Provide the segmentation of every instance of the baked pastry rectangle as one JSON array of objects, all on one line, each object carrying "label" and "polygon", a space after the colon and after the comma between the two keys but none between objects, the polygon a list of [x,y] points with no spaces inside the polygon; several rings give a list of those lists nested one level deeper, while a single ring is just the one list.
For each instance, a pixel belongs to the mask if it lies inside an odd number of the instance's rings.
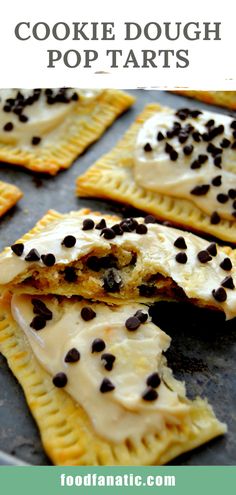
[{"label": "baked pastry rectangle", "polygon": [[190,90],[175,90],[174,93],[193,98],[202,101],[202,102],[231,109],[232,110],[236,110],[236,91],[210,91]]},{"label": "baked pastry rectangle", "polygon": [[236,120],[228,116],[184,108],[177,111],[154,104],[149,104],[143,111],[117,145],[108,153],[100,158],[82,175],[78,177],[76,184],[76,194],[85,197],[98,197],[110,199],[131,205],[155,216],[159,219],[169,221],[175,225],[199,232],[210,234],[225,241],[236,243],[236,190],[235,186],[236,142]]},{"label": "baked pastry rectangle", "polygon": [[2,181],[0,181],[0,216],[2,216],[11,208],[16,204],[23,195],[22,191],[16,186],[13,185]]},{"label": "baked pastry rectangle", "polygon": [[130,95],[122,91],[109,89],[99,90],[83,90],[64,88],[57,90],[52,89],[18,90],[1,90],[2,96],[2,108],[0,112],[2,127],[0,133],[0,160],[12,164],[22,166],[33,171],[55,175],[59,170],[68,168],[76,158],[92,143],[97,140],[119,115],[133,104],[134,98]]}]

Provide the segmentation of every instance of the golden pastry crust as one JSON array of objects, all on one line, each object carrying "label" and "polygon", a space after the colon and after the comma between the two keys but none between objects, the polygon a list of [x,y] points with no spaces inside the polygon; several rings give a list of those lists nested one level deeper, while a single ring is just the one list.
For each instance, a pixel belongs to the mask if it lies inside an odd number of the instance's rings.
[{"label": "golden pastry crust", "polygon": [[131,106],[135,100],[132,96],[124,92],[116,90],[104,90],[95,101],[88,102],[86,105],[82,106],[78,103],[67,117],[67,125],[59,137],[53,142],[53,146],[48,144],[44,146],[43,142],[38,146],[25,149],[13,144],[0,143],[0,161],[21,166],[36,172],[47,173],[51,175],[57,174],[59,170],[69,168],[73,161],[91,144],[98,139],[117,117]]},{"label": "golden pastry crust", "polygon": [[[40,365],[35,357],[27,340],[12,318],[10,308],[10,298],[6,295],[0,304],[1,317],[0,326],[0,349],[6,358],[10,367],[23,389],[30,409],[38,425],[45,450],[54,464],[63,465],[138,465],[165,464],[175,457],[200,445],[219,435],[225,433],[227,427],[217,420],[211,408],[207,403],[199,398],[192,402],[187,399],[183,398],[184,402],[190,405],[190,412],[189,419],[178,426],[166,426],[160,434],[149,434],[142,438],[128,438],[125,442],[114,444],[99,437],[94,430],[88,417],[82,407],[78,404],[63,390],[55,388],[49,375]],[[168,376],[170,386],[176,387],[176,380]]]},{"label": "golden pastry crust", "polygon": [[84,197],[97,197],[110,199],[131,205],[146,212],[154,215],[160,220],[167,220],[178,226],[201,233],[205,232],[225,241],[236,243],[236,221],[232,220],[221,219],[219,223],[215,225],[210,222],[210,217],[202,211],[190,201],[186,199],[176,198],[145,189],[135,182],[133,171],[134,163],[133,152],[137,135],[143,123],[158,112],[163,112],[168,109],[157,104],[149,104],[146,107],[123,137],[111,151],[103,156],[82,175],[77,178],[76,185],[76,195]]},{"label": "golden pastry crust", "polygon": [[178,94],[199,100],[208,104],[224,107],[232,110],[236,110],[236,91],[203,91],[193,90],[195,91],[189,90],[176,90],[171,92]]},{"label": "golden pastry crust", "polygon": [[23,195],[22,191],[17,187],[11,184],[6,183],[2,181],[0,181],[0,217],[4,215],[7,211],[15,205]]}]

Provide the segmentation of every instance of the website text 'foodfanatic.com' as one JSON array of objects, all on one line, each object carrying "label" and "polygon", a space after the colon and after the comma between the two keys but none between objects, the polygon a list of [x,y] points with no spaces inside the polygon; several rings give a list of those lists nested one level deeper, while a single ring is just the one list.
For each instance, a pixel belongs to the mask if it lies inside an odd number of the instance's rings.
[{"label": "website text 'foodfanatic.com'", "polygon": [[91,473],[84,475],[68,475],[64,474],[60,474],[60,486],[63,487],[81,486],[88,487],[157,487],[176,487],[176,477],[173,475],[137,475],[132,473],[120,475],[100,475],[95,473],[91,474]]}]

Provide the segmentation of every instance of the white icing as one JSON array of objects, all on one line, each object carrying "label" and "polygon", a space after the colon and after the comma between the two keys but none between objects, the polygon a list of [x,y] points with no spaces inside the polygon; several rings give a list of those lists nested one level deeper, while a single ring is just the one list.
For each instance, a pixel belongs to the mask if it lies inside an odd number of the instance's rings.
[{"label": "white icing", "polygon": [[[231,123],[233,119],[228,116],[206,111],[197,118],[188,118],[183,121],[179,120],[174,111],[167,109],[165,111],[159,112],[145,122],[138,133],[134,152],[135,162],[133,173],[136,182],[145,189],[179,198],[188,199],[210,216],[216,210],[222,218],[233,220],[232,213],[236,208],[232,207],[233,200],[229,199],[224,205],[215,198],[220,193],[227,193],[230,188],[236,189],[235,163],[236,159],[236,149],[227,148],[223,149],[222,160],[222,169],[217,168],[214,164],[212,155],[206,151],[208,141],[195,142],[190,136],[184,144],[180,144],[177,136],[167,140],[157,141],[157,135],[160,130],[166,136],[166,131],[172,129],[174,121],[179,121],[181,125],[192,124],[196,130],[202,133],[207,131],[206,123],[213,118],[216,126],[223,124],[225,128],[224,132],[211,141],[215,146],[220,147],[221,139],[226,138],[233,142]],[[211,186],[207,194],[203,196],[193,196],[190,192],[196,185],[211,184],[212,178],[222,175],[222,183],[220,187]],[[200,154],[207,154],[209,158],[199,169],[191,169],[190,165]],[[167,141],[179,154],[177,161],[171,161],[164,149]],[[183,152],[183,147],[193,143],[194,151],[187,157]],[[150,144],[153,151],[145,153],[144,148],[146,142]]]},{"label": "white icing", "polygon": [[[134,332],[128,331],[125,326],[126,319],[131,316],[139,309],[146,311],[148,307],[132,304],[119,307],[109,307],[104,304],[93,304],[92,308],[96,313],[96,318],[87,322],[83,321],[80,315],[81,308],[87,304],[83,302],[64,301],[59,304],[52,298],[42,298],[46,304],[53,312],[53,319],[47,323],[45,328],[37,332],[29,326],[34,316],[31,297],[23,295],[18,296],[14,295],[12,301],[12,310],[13,316],[24,332],[36,357],[45,370],[53,377],[58,372],[66,373],[68,380],[65,390],[85,409],[97,433],[103,437],[115,442],[121,442],[130,436],[141,437],[147,433],[161,431],[166,424],[179,424],[182,418],[188,414],[189,406],[180,401],[177,393],[171,390],[162,382],[157,390],[159,396],[157,400],[149,402],[142,399],[142,395],[146,389],[146,378],[157,370],[161,376],[162,368],[161,360],[162,352],[169,348],[170,338],[150,321],[143,324]],[[112,353],[116,358],[112,371],[106,371],[101,360],[101,353],[91,353],[91,346],[94,338],[102,338],[106,344],[106,348],[103,352]],[[64,358],[68,351],[74,347],[80,352],[80,360],[75,363],[65,363]],[[101,393],[99,389],[102,381],[106,377],[116,386],[112,392]],[[184,389],[178,382],[178,390],[184,395]]]},{"label": "white icing", "polygon": [[[54,139],[54,132],[62,125],[67,125],[67,117],[75,108],[82,107],[94,100],[101,94],[102,90],[82,89],[75,89],[73,88],[67,91],[68,97],[76,92],[79,96],[79,100],[66,103],[55,103],[52,105],[47,104],[44,90],[42,90],[39,100],[30,105],[26,106],[22,113],[30,119],[24,123],[20,122],[18,117],[15,113],[2,111],[8,98],[15,98],[19,90],[25,97],[32,96],[34,90],[28,89],[0,89],[0,141],[7,144],[16,143],[27,148],[31,147],[31,141],[33,136],[39,136],[43,141],[44,146],[49,142]],[[9,122],[13,124],[13,129],[9,132],[3,131],[4,125]],[[54,93],[58,91],[53,89]]]},{"label": "white icing", "polygon": [[[217,245],[217,256],[213,257],[211,261],[205,264],[200,263],[197,257],[198,252],[206,249],[210,243],[193,234],[162,225],[156,224],[148,224],[148,234],[140,235],[134,232],[122,234],[109,241],[100,235],[101,231],[96,229],[82,231],[83,220],[89,217],[78,215],[75,211],[53,222],[32,238],[24,243],[24,251],[21,257],[16,256],[10,248],[0,255],[0,284],[7,284],[13,281],[19,275],[25,273],[26,278],[28,268],[44,268],[42,261],[36,262],[28,262],[23,259],[33,247],[37,249],[40,255],[50,253],[55,255],[57,264],[66,265],[98,249],[101,256],[109,253],[111,246],[118,246],[138,253],[138,261],[137,272],[144,268],[150,273],[160,273],[167,277],[171,277],[185,292],[188,297],[198,299],[222,309],[228,318],[236,317],[236,290],[225,289],[227,293],[227,300],[223,303],[217,302],[212,295],[212,290],[218,289],[226,276],[231,275],[236,285],[236,267],[232,259],[233,269],[228,273],[219,266],[226,256],[222,249]],[[180,252],[179,248],[174,247],[174,243],[178,236],[184,236],[187,246],[186,252],[188,259],[187,264],[180,264],[175,259],[176,254]],[[71,234],[76,237],[76,245],[72,248],[65,248],[61,243],[65,236]],[[101,220],[102,216],[88,215],[97,223]],[[112,226],[115,221],[107,219],[107,225]],[[143,218],[138,220],[143,223]]]}]

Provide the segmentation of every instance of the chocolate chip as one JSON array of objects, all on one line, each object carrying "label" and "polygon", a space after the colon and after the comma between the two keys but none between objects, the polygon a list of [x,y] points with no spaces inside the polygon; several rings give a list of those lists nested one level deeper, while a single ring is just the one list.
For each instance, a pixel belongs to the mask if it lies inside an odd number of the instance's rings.
[{"label": "chocolate chip", "polygon": [[151,387],[148,387],[144,392],[142,395],[143,400],[148,401],[153,401],[157,399],[158,398],[158,394],[156,390]]},{"label": "chocolate chip", "polygon": [[124,232],[121,226],[119,225],[121,224],[116,224],[112,226],[112,230],[114,231],[115,235],[123,235]]},{"label": "chocolate chip", "polygon": [[174,243],[175,244],[173,245],[179,249],[187,249],[187,247],[184,237],[181,236],[177,238]]},{"label": "chocolate chip", "polygon": [[194,169],[198,169],[202,166],[201,165],[198,159],[194,160],[190,166],[190,168],[194,170]]},{"label": "chocolate chip", "polygon": [[236,140],[232,143],[231,148],[232,149],[236,149]]},{"label": "chocolate chip", "polygon": [[76,243],[76,238],[72,235],[68,235],[63,239],[64,240],[60,243],[67,248],[73,248]]},{"label": "chocolate chip", "polygon": [[107,371],[111,371],[116,358],[113,354],[109,353],[105,353],[101,355],[101,360],[104,361],[104,367]]},{"label": "chocolate chip", "polygon": [[9,122],[5,124],[3,128],[4,131],[8,132],[12,131],[14,126],[13,125],[11,122]]},{"label": "chocolate chip", "polygon": [[155,372],[148,376],[148,377],[146,381],[146,384],[152,388],[158,388],[161,383],[161,380],[157,372]]},{"label": "chocolate chip", "polygon": [[136,233],[142,235],[146,234],[148,231],[148,229],[146,225],[144,224],[138,224],[136,228]]},{"label": "chocolate chip", "polygon": [[71,100],[74,101],[78,101],[79,97],[79,95],[78,94],[74,92],[71,97]]},{"label": "chocolate chip", "polygon": [[236,120],[233,120],[230,125],[230,126],[232,129],[236,129]]},{"label": "chocolate chip", "polygon": [[201,165],[205,163],[208,159],[208,155],[204,154],[199,154],[198,157],[198,161],[200,164]]},{"label": "chocolate chip", "polygon": [[211,137],[210,133],[205,132],[203,133],[202,134],[202,139],[206,142],[210,141]]},{"label": "chocolate chip", "polygon": [[170,160],[172,161],[176,161],[178,159],[178,155],[177,151],[173,149],[170,153]]},{"label": "chocolate chip", "polygon": [[217,254],[217,248],[216,243],[211,243],[207,248],[208,253],[212,256],[215,257]]},{"label": "chocolate chip", "polygon": [[221,168],[222,158],[220,155],[217,155],[214,159],[214,165],[219,168]]},{"label": "chocolate chip", "polygon": [[218,288],[217,290],[213,290],[212,293],[212,294],[216,301],[220,302],[224,302],[227,298],[227,295],[225,289],[222,287]]},{"label": "chocolate chip", "polygon": [[235,210],[236,208],[236,200],[234,200],[232,205]]},{"label": "chocolate chip", "polygon": [[224,204],[228,201],[229,197],[228,199],[228,195],[221,193],[219,194],[218,194],[216,198],[219,203]]},{"label": "chocolate chip", "polygon": [[184,145],[183,152],[186,156],[190,155],[193,151],[194,148],[193,145],[186,145],[185,147]]},{"label": "chocolate chip", "polygon": [[43,301],[37,298],[32,298],[31,302],[33,306],[33,310],[34,314],[36,314],[40,316],[45,320],[50,321],[48,320],[52,320],[53,316],[53,314],[52,312],[46,305]]},{"label": "chocolate chip", "polygon": [[37,145],[41,142],[41,138],[37,136],[34,136],[31,141],[32,146],[33,145]]},{"label": "chocolate chip", "polygon": [[202,184],[204,185],[200,185],[193,188],[190,192],[193,196],[194,195],[199,196],[206,195],[208,192],[210,188],[211,187],[207,184]]},{"label": "chocolate chip", "polygon": [[235,199],[236,197],[236,189],[229,189],[228,194],[231,199]]},{"label": "chocolate chip", "polygon": [[138,225],[138,221],[136,219],[132,218],[126,218],[120,222],[120,225],[121,227],[124,232],[133,232],[136,228]]},{"label": "chocolate chip", "polygon": [[77,281],[77,276],[76,271],[74,267],[66,267],[64,271],[64,277],[65,281],[70,282],[68,283],[73,283]]},{"label": "chocolate chip", "polygon": [[31,249],[25,258],[25,261],[32,262],[41,260],[40,259],[40,255],[37,250],[33,248],[34,249]]},{"label": "chocolate chip", "polygon": [[212,119],[211,119],[207,122],[206,122],[205,126],[207,127],[211,127],[215,125],[215,121]]},{"label": "chocolate chip", "polygon": [[134,317],[138,318],[141,323],[145,323],[146,322],[148,318],[148,314],[142,311],[143,310],[138,310],[134,315]]},{"label": "chocolate chip", "polygon": [[56,386],[58,388],[62,388],[66,386],[68,381],[66,374],[63,372],[59,372],[54,376],[52,381],[53,381],[54,386]]},{"label": "chocolate chip", "polygon": [[119,292],[121,286],[122,280],[117,270],[113,268],[109,269],[104,276],[103,281],[103,287],[106,292]]},{"label": "chocolate chip", "polygon": [[215,210],[211,215],[210,220],[211,224],[215,225],[219,224],[221,220],[219,215]]},{"label": "chocolate chip", "polygon": [[36,316],[35,316],[30,324],[30,327],[37,331],[38,331],[42,329],[46,326],[46,320],[42,316],[38,315]]},{"label": "chocolate chip", "polygon": [[230,140],[226,138],[225,138],[221,141],[220,146],[223,148],[228,148],[230,145]]},{"label": "chocolate chip", "polygon": [[41,255],[41,258],[44,264],[48,267],[50,267],[54,265],[56,261],[56,260],[55,256],[51,253],[49,253],[45,255]]},{"label": "chocolate chip", "polygon": [[187,257],[186,253],[182,252],[178,253],[175,257],[176,261],[181,264],[186,264],[187,262]]},{"label": "chocolate chip", "polygon": [[222,182],[222,177],[223,176],[219,175],[213,178],[211,183],[212,183],[213,186],[217,187],[221,186]]},{"label": "chocolate chip", "polygon": [[106,345],[104,341],[105,340],[99,339],[101,338],[98,338],[94,339],[94,340],[92,344],[91,351],[93,353],[97,352],[101,352],[105,349]]},{"label": "chocolate chip", "polygon": [[173,151],[173,146],[172,146],[168,143],[166,143],[165,148],[165,152],[169,154],[170,153]]},{"label": "chocolate chip", "polygon": [[212,257],[210,256],[208,251],[207,250],[203,250],[201,251],[197,254],[197,256],[198,260],[202,263],[204,264],[212,260]]},{"label": "chocolate chip", "polygon": [[182,130],[179,134],[178,139],[181,144],[185,143],[187,141],[188,137],[188,133],[187,133],[183,131]]},{"label": "chocolate chip", "polygon": [[11,246],[11,248],[14,254],[20,257],[23,253],[24,249],[24,244],[22,243],[16,243]]},{"label": "chocolate chip", "polygon": [[176,113],[175,115],[181,120],[186,120],[187,116],[188,118],[189,113],[189,109],[185,108],[181,109],[179,109]]},{"label": "chocolate chip", "polygon": [[199,132],[198,131],[194,131],[192,134],[192,136],[195,142],[200,142],[201,140],[201,136]]},{"label": "chocolate chip", "polygon": [[101,219],[99,223],[95,226],[95,229],[100,230],[104,229],[105,227],[106,229],[106,223],[105,219]]},{"label": "chocolate chip", "polygon": [[231,276],[226,276],[220,285],[224,287],[232,290],[236,288],[235,287],[233,280]]},{"label": "chocolate chip", "polygon": [[105,393],[113,391],[115,388],[114,384],[107,378],[104,378],[100,386],[100,391],[101,393]]},{"label": "chocolate chip", "polygon": [[202,112],[202,111],[195,109],[193,110],[191,110],[190,113],[191,117],[196,118],[203,113]]},{"label": "chocolate chip", "polygon": [[101,269],[100,258],[99,258],[96,256],[92,256],[88,258],[86,262],[86,266],[90,269],[96,272],[99,272]]},{"label": "chocolate chip", "polygon": [[146,143],[144,147],[144,151],[147,152],[151,152],[152,150],[152,145],[151,147],[150,143]]},{"label": "chocolate chip", "polygon": [[102,230],[100,235],[104,237],[105,239],[110,240],[114,238],[115,238],[116,235],[113,229],[111,228],[107,228],[107,227],[103,229]]},{"label": "chocolate chip", "polygon": [[116,256],[111,253],[99,259],[101,268],[107,269],[108,268],[117,268],[118,262],[118,260]]},{"label": "chocolate chip", "polygon": [[159,131],[157,135],[157,140],[160,141],[164,140],[165,139],[163,133]]},{"label": "chocolate chip", "polygon": [[228,258],[224,258],[224,260],[220,263],[220,267],[224,270],[226,271],[230,271],[232,268],[232,263],[230,259],[231,258],[226,257]]},{"label": "chocolate chip", "polygon": [[152,297],[156,295],[157,289],[155,286],[151,285],[142,284],[138,287],[139,291],[139,295],[142,297]]},{"label": "chocolate chip", "polygon": [[135,316],[131,316],[126,320],[125,325],[128,331],[134,331],[138,329],[141,324],[141,322],[139,318]]},{"label": "chocolate chip", "polygon": [[11,106],[10,105],[6,105],[3,107],[3,111],[7,113],[10,112],[11,112]]},{"label": "chocolate chip", "polygon": [[236,139],[236,130],[234,130],[232,134],[234,139]]},{"label": "chocolate chip", "polygon": [[65,362],[70,363],[74,363],[79,361],[80,359],[80,352],[75,348],[71,348],[67,353],[64,359]]},{"label": "chocolate chip", "polygon": [[86,231],[87,230],[92,230],[94,228],[95,224],[93,220],[88,218],[87,220],[86,218],[83,222],[83,225],[82,230]]},{"label": "chocolate chip", "polygon": [[81,316],[84,321],[89,321],[95,318],[96,317],[96,313],[93,309],[88,306],[84,306],[81,311]]},{"label": "chocolate chip", "polygon": [[153,223],[157,223],[157,219],[152,215],[147,215],[144,219],[144,223],[147,224]]}]

